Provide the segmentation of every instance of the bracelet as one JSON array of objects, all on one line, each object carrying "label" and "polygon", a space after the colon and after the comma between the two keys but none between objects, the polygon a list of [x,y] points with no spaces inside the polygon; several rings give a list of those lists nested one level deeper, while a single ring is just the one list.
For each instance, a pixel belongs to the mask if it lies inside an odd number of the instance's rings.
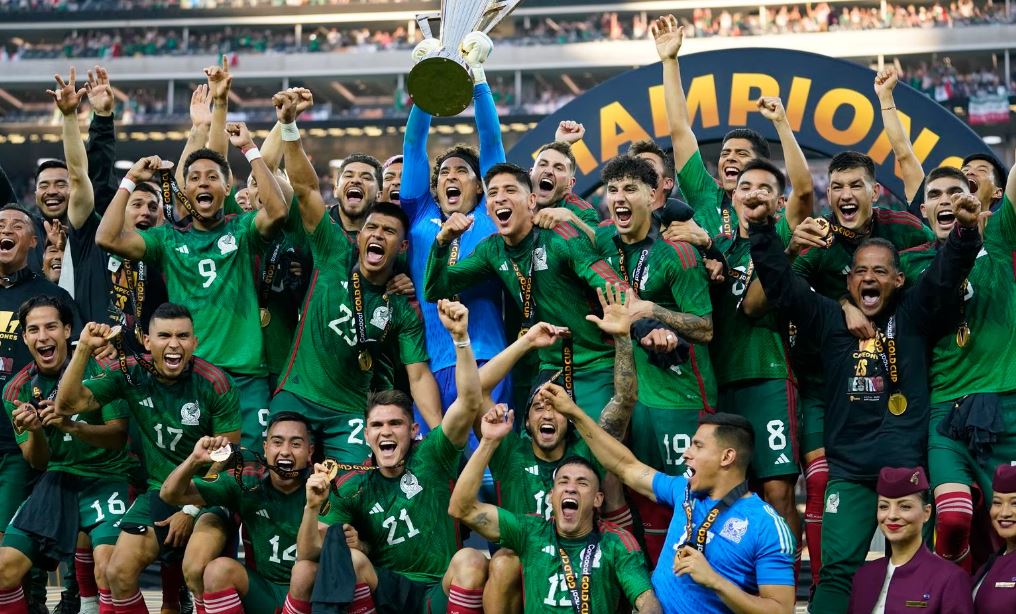
[{"label": "bracelet", "polygon": [[288,123],[281,123],[281,140],[285,142],[300,141],[300,133],[295,121]]},{"label": "bracelet", "polygon": [[464,340],[460,341],[454,341],[454,344],[456,348],[465,348],[469,346],[471,342],[469,337],[467,336]]},{"label": "bracelet", "polygon": [[196,519],[200,512],[200,508],[195,505],[189,504],[182,507],[181,511],[186,514]]},{"label": "bracelet", "polygon": [[887,111],[896,109],[896,107],[894,104],[893,106],[885,107],[882,108],[882,111]]},{"label": "bracelet", "polygon": [[128,178],[129,177],[124,177],[120,183],[119,188],[125,190],[129,193],[132,193],[136,187],[136,183]]},{"label": "bracelet", "polygon": [[248,161],[252,162],[257,159],[262,158],[262,155],[260,151],[256,146],[253,146],[243,152]]}]

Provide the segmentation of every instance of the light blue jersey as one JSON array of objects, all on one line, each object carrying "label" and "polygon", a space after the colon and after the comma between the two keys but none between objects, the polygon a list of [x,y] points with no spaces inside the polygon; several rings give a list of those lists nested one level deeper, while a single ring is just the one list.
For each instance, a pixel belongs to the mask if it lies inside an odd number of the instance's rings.
[{"label": "light blue jersey", "polygon": [[[752,494],[737,501],[718,518],[708,533],[705,554],[709,563],[716,572],[746,592],[757,595],[759,585],[795,585],[794,564],[795,540],[788,526],[775,510],[756,495]],[[701,587],[687,575],[677,577],[673,571],[675,546],[687,541],[686,529],[687,519],[683,506],[687,484],[687,478],[657,473],[653,481],[653,490],[658,502],[674,508],[674,513],[657,566],[652,576],[652,584],[665,612],[695,612],[724,613],[731,612],[714,592]],[[693,498],[693,532],[719,501]]]}]

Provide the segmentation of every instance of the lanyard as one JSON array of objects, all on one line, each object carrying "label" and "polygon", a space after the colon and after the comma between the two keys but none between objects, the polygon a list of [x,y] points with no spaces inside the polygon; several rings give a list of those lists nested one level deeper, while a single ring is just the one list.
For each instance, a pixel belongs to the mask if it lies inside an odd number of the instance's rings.
[{"label": "lanyard", "polygon": [[[449,268],[453,266],[457,263],[460,253],[460,237],[457,237],[450,242],[450,251],[447,264]],[[456,294],[452,296],[451,300],[456,301],[460,300],[459,294]]]},{"label": "lanyard", "polygon": [[258,291],[258,301],[259,307],[260,323],[263,328],[267,326],[271,319],[271,314],[267,307],[268,295],[274,282],[282,252],[282,241],[277,241],[265,265]]},{"label": "lanyard", "polygon": [[522,302],[522,313],[523,319],[520,337],[525,334],[535,322],[534,306],[533,301],[533,256],[531,256],[529,268],[527,275],[523,275],[521,270],[515,261],[510,258],[508,259],[511,265],[520,285],[520,294]]},{"label": "lanyard", "polygon": [[693,531],[693,522],[692,518],[693,508],[690,486],[686,487],[685,500],[683,504],[686,515],[686,541],[684,545],[692,544],[700,552],[704,554],[708,531],[718,518],[738,500],[748,492],[748,481],[743,481],[726,494],[709,512],[697,529]]},{"label": "lanyard", "polygon": [[876,349],[882,362],[893,388],[898,388],[900,379],[898,366],[896,337],[897,333],[896,317],[895,315],[889,318],[884,335],[880,331],[876,338]]},{"label": "lanyard", "polygon": [[825,219],[829,223],[829,227],[832,232],[842,238],[852,243],[857,243],[861,239],[870,234],[874,216],[874,214],[864,230],[860,231],[851,230],[844,227],[837,223],[834,216]]},{"label": "lanyard", "polygon": [[620,238],[615,235],[614,240],[617,248],[619,259],[619,267],[622,278],[627,281],[632,290],[637,293],[643,281],[651,245],[645,247],[641,250],[631,277],[629,277],[626,264],[626,257],[621,245]]},{"label": "lanyard", "polygon": [[168,168],[160,169],[161,187],[163,201],[164,213],[167,221],[175,225],[180,225],[180,221],[176,219],[173,201],[174,196],[178,199],[192,218],[203,223],[209,223],[223,219],[224,210],[220,208],[213,218],[209,218],[199,213],[180,188],[173,176],[172,170]]},{"label": "lanyard", "polygon": [[[358,355],[358,362],[361,370],[365,372],[370,370],[373,364],[373,358],[367,347],[368,340],[364,307],[364,299],[358,263],[352,270],[350,284],[353,290],[353,303],[356,327]],[[379,341],[383,341],[387,335],[391,319],[389,317],[385,324]],[[388,299],[385,294],[384,299],[387,304]]]},{"label": "lanyard", "polygon": [[[139,343],[143,343],[144,337],[141,324],[143,303],[145,298],[145,286],[147,275],[147,268],[144,262],[140,260],[137,263],[137,275],[134,274],[134,263],[128,259],[122,259],[122,268],[129,297],[131,301],[134,319],[133,326],[134,333]],[[128,325],[126,314],[122,311],[121,323]]]},{"label": "lanyard", "polygon": [[598,552],[599,533],[594,530],[590,535],[580,555],[580,569],[581,577],[577,579],[570,557],[562,546],[558,545],[558,551],[561,561],[567,587],[571,595],[571,602],[576,614],[589,614],[590,610],[591,575],[593,563]]},{"label": "lanyard", "polygon": [[721,232],[725,238],[733,238],[732,225],[732,216],[730,210],[730,205],[726,195],[720,207],[722,221]]}]

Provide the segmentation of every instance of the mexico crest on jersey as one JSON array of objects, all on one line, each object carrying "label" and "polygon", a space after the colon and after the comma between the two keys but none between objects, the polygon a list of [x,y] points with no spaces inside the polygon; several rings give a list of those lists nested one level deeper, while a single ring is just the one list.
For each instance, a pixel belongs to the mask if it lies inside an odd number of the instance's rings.
[{"label": "mexico crest on jersey", "polygon": [[407,470],[403,475],[400,481],[400,487],[408,499],[412,499],[416,494],[421,493],[423,489],[415,475],[411,472]]},{"label": "mexico crest on jersey", "polygon": [[391,317],[390,310],[387,306],[379,306],[374,310],[370,321],[372,325],[379,329],[385,329]]},{"label": "mexico crest on jersey", "polygon": [[546,250],[542,245],[533,250],[533,270],[548,270],[547,257]]},{"label": "mexico crest on jersey", "polygon": [[217,245],[222,256],[237,250],[236,238],[231,234],[227,233],[218,239]]},{"label": "mexico crest on jersey", "polygon": [[180,411],[182,424],[189,426],[197,426],[199,423],[201,412],[197,401],[184,404]]}]

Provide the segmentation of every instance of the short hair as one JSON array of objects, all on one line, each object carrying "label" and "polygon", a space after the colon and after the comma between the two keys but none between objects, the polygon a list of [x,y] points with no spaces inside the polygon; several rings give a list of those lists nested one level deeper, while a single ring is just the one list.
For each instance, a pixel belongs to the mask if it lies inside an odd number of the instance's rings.
[{"label": "short hair", "polygon": [[957,168],[946,166],[940,166],[931,170],[928,174],[925,181],[925,193],[927,193],[928,186],[935,180],[943,178],[950,178],[955,179],[965,187],[969,186],[968,180],[965,174]]},{"label": "short hair", "polygon": [[395,389],[372,392],[368,397],[364,415],[365,420],[368,419],[373,409],[378,406],[385,405],[393,405],[401,409],[405,414],[411,424],[415,421],[413,409],[413,402],[411,397],[403,391]]},{"label": "short hair", "polygon": [[603,478],[598,468],[591,462],[587,459],[576,455],[572,455],[561,460],[557,465],[553,473],[553,479],[556,479],[557,472],[563,467],[569,465],[578,465],[589,469],[596,477],[598,481],[598,490],[602,490],[602,484]]},{"label": "short hair", "polygon": [[398,219],[403,228],[404,237],[409,234],[410,224],[410,220],[408,215],[405,210],[391,202],[381,201],[373,204],[367,212],[368,217],[375,214],[389,216]]},{"label": "short hair", "polygon": [[484,190],[494,178],[499,175],[506,174],[513,176],[517,181],[525,187],[528,192],[532,192],[533,188],[532,180],[529,173],[516,164],[508,163],[497,163],[491,167],[483,177]]},{"label": "short hair", "polygon": [[216,151],[208,148],[202,148],[193,152],[185,159],[183,167],[184,177],[186,177],[192,164],[199,160],[210,160],[218,165],[224,177],[224,183],[231,175],[231,171],[228,162],[224,156]]},{"label": "short hair", "polygon": [[876,181],[875,176],[875,165],[873,159],[868,155],[855,151],[846,151],[836,154],[831,160],[828,167],[828,175],[832,175],[835,172],[842,172],[857,168],[863,168],[867,177],[873,183]]},{"label": "short hair", "polygon": [[632,143],[628,148],[627,155],[634,157],[644,153],[653,154],[661,158],[663,166],[663,174],[664,178],[675,179],[675,161],[672,152],[665,150],[654,141],[650,139],[643,139]]},{"label": "short hair", "polygon": [[134,189],[135,192],[142,192],[151,194],[157,197],[157,200],[161,203],[162,194],[160,189],[159,190],[151,184],[146,182],[137,183]]},{"label": "short hair", "polygon": [[269,419],[265,432],[270,433],[273,427],[278,423],[290,421],[302,423],[306,428],[309,437],[312,441],[314,429],[308,418],[304,415],[293,411],[282,411]]},{"label": "short hair", "polygon": [[26,216],[30,222],[34,219],[33,215],[27,210],[19,205],[15,203],[10,203],[0,207],[0,212],[7,211],[11,210],[16,211]]},{"label": "short hair", "polygon": [[392,156],[386,160],[382,164],[382,168],[386,169],[394,164],[402,164],[404,160],[403,154],[397,154]]},{"label": "short hair", "polygon": [[747,140],[752,143],[752,148],[757,157],[766,158],[771,158],[770,147],[768,141],[759,133],[751,129],[745,128],[735,128],[726,133],[722,140],[722,145],[732,139],[742,139]]},{"label": "short hair", "polygon": [[67,164],[64,161],[56,159],[50,159],[52,160],[47,160],[38,165],[35,175],[35,181],[38,182],[39,175],[44,171],[53,168],[58,168],[68,170]]},{"label": "short hair", "polygon": [[754,449],[754,429],[750,421],[745,417],[730,413],[718,412],[711,414],[705,414],[699,421],[699,425],[711,425],[715,426],[714,436],[721,445],[732,448],[736,451],[736,465],[746,470],[750,463]]},{"label": "short hair", "polygon": [[435,160],[431,178],[431,188],[436,189],[441,166],[447,159],[455,157],[463,159],[472,170],[477,177],[481,177],[481,173],[479,159],[479,153],[477,149],[471,146],[460,143],[449,148],[440,154]]},{"label": "short hair", "polygon": [[870,237],[863,240],[859,245],[855,251],[853,260],[856,260],[856,255],[862,250],[868,247],[878,247],[888,250],[892,256],[892,263],[896,271],[901,271],[901,263],[899,253],[895,245],[887,239],[879,237]]},{"label": "short hair", "polygon": [[992,154],[981,152],[969,155],[964,158],[961,166],[966,166],[971,162],[977,160],[982,160],[987,162],[992,166],[994,177],[994,182],[996,187],[1005,187],[1007,180],[1007,171],[1000,161]]},{"label": "short hair", "polygon": [[165,302],[158,306],[151,315],[150,320],[161,319],[165,320],[178,319],[189,319],[193,324],[193,318],[191,313],[187,307],[177,304],[169,302]]},{"label": "short hair", "polygon": [[356,163],[362,163],[371,166],[374,170],[375,180],[379,187],[383,184],[383,171],[381,162],[376,158],[368,154],[362,153],[353,153],[346,157],[342,162],[339,168],[339,175],[340,177],[345,168],[351,164]]},{"label": "short hair", "polygon": [[762,170],[773,175],[777,182],[780,196],[784,195],[786,188],[786,178],[782,171],[777,166],[767,159],[763,158],[756,158],[748,162],[741,170],[737,177],[738,182],[744,174],[752,170]]},{"label": "short hair", "polygon": [[606,184],[612,181],[629,178],[642,182],[652,189],[656,189],[659,178],[653,166],[646,160],[626,154],[615,156],[615,157],[608,161],[601,171],[601,181]]},{"label": "short hair", "polygon": [[570,170],[574,175],[577,165],[577,161],[571,147],[567,142],[561,141],[554,141],[541,146],[537,151],[537,157],[545,151],[552,150],[562,154],[568,159],[570,166]]},{"label": "short hair", "polygon": [[58,312],[59,319],[63,325],[73,326],[74,317],[73,312],[69,304],[61,298],[49,295],[39,295],[28,299],[20,305],[18,312],[18,317],[23,328],[30,312],[37,308],[52,307]]}]

